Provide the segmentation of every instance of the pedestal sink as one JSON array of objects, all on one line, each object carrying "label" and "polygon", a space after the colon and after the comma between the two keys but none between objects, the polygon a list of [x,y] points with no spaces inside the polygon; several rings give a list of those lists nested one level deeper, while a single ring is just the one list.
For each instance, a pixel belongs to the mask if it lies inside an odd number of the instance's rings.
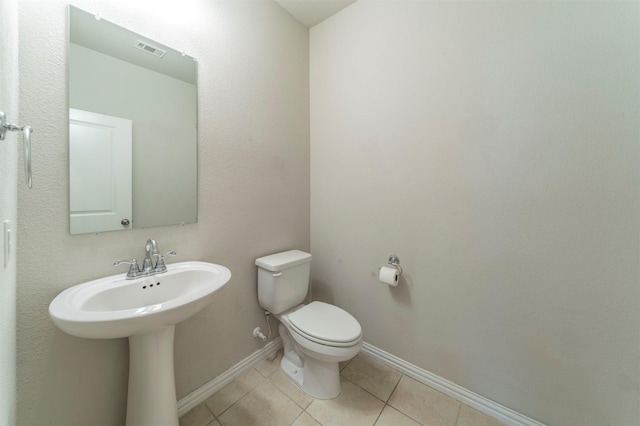
[{"label": "pedestal sink", "polygon": [[217,290],[223,287],[231,278],[231,271],[222,265],[192,261],[167,265],[167,272],[161,274],[130,280],[126,279],[126,274],[120,274],[83,283],[64,290],[50,304],[49,313],[56,326],[67,333],[79,337],[99,339],[128,337],[130,353],[129,382],[126,425],[178,425],[173,358],[174,325],[192,316],[209,304]]}]

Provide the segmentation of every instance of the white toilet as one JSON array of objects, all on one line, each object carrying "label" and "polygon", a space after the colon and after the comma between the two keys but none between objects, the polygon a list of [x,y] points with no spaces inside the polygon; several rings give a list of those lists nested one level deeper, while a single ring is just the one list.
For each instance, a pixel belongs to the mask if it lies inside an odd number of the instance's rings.
[{"label": "white toilet", "polygon": [[311,255],[298,249],[258,258],[255,263],[258,267],[258,297],[260,305],[275,316],[280,321],[279,332],[284,344],[284,356],[281,363],[282,371],[308,395],[321,399],[335,398],[340,392],[340,379],[338,363],[353,358],[360,350],[363,338],[361,326],[355,318],[347,312],[333,305],[316,301],[306,305],[302,304],[307,294],[309,286]]}]

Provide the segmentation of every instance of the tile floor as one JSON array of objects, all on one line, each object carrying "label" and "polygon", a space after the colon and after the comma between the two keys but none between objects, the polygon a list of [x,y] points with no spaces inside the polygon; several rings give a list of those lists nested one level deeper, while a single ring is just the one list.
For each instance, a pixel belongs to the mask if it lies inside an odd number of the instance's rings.
[{"label": "tile floor", "polygon": [[254,425],[299,426],[335,425],[354,426],[432,426],[499,426],[500,422],[396,371],[360,353],[348,363],[341,363],[341,393],[337,398],[330,400],[315,399],[301,392],[280,370],[281,350],[274,361],[265,360],[238,377],[203,403],[191,410],[180,419],[180,426],[214,426],[227,425],[250,426]]}]

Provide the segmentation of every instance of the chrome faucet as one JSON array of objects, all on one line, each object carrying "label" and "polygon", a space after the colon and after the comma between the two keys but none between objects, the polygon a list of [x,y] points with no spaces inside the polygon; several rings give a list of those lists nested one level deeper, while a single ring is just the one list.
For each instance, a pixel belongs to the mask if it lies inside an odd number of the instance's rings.
[{"label": "chrome faucet", "polygon": [[157,242],[153,239],[149,238],[145,245],[145,257],[143,261],[143,265],[142,272],[144,274],[148,274],[154,269],[153,262],[150,256],[159,256],[159,252]]},{"label": "chrome faucet", "polygon": [[[123,263],[131,265],[127,275],[127,279],[133,279],[141,277],[153,275],[165,272],[167,268],[164,261],[164,256],[174,256],[177,254],[172,251],[162,255],[159,252],[158,246],[156,240],[149,238],[145,244],[145,257],[143,261],[142,269],[139,268],[136,259],[128,260],[119,260],[114,263],[114,267]],[[157,260],[155,266],[153,265],[152,256],[156,256]]]}]

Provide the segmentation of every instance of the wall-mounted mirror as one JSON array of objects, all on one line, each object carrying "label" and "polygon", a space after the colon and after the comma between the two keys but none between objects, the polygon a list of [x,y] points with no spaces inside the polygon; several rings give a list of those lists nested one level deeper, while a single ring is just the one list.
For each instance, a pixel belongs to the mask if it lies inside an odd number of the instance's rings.
[{"label": "wall-mounted mirror", "polygon": [[193,58],[75,7],[69,5],[69,109],[70,183],[70,233],[76,234],[180,224],[197,222],[197,62]]}]

